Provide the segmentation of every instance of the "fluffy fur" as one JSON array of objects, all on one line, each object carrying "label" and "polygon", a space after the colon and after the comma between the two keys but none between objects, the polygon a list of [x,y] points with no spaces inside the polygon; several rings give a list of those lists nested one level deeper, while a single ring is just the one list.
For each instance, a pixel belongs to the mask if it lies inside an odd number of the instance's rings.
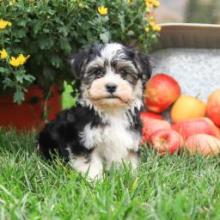
[{"label": "fluffy fur", "polygon": [[104,167],[109,168],[113,163],[119,165],[123,162],[129,162],[134,169],[138,164],[139,147],[141,136],[141,123],[139,117],[139,113],[143,105],[143,85],[150,76],[151,72],[148,57],[144,56],[136,51],[117,43],[111,43],[103,45],[95,45],[86,50],[81,51],[71,59],[71,63],[75,80],[80,94],[76,107],[63,111],[58,115],[56,120],[49,122],[41,132],[38,137],[38,148],[46,158],[52,158],[52,154],[56,152],[63,157],[65,161],[69,163],[72,168],[84,174],[87,173],[90,179],[99,178],[102,176]]}]

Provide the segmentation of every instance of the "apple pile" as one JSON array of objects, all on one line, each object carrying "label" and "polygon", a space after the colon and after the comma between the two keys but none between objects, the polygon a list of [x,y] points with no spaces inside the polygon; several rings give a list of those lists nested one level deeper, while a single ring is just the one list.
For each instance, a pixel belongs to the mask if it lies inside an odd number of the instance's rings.
[{"label": "apple pile", "polygon": [[[180,86],[176,80],[167,74],[162,73],[158,73],[151,78],[145,85],[144,100],[146,111],[141,113],[140,116],[143,126],[142,133],[142,144],[149,143],[149,145],[162,155],[166,153],[173,154],[183,148],[188,150],[191,155],[197,153],[205,156],[210,155],[216,155],[220,153],[220,89],[215,90],[210,94],[206,103],[193,96],[182,94]],[[166,110],[170,117],[170,121],[166,120],[163,114]]]}]

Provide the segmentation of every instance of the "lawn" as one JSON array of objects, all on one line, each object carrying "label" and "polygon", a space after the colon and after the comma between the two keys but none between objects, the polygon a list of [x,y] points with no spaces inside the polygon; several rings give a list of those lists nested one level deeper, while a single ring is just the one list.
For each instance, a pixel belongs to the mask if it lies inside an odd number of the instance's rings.
[{"label": "lawn", "polygon": [[45,161],[36,153],[35,146],[35,134],[16,134],[15,131],[7,131],[0,130],[0,219],[46,219],[50,220],[57,219],[104,219],[174,219],[219,219],[220,215],[220,158],[213,158],[205,159],[198,156],[194,157],[190,157],[185,153],[179,155],[159,157],[151,150],[143,149],[141,166],[136,174],[132,174],[127,167],[118,171],[112,170],[107,173],[103,181],[93,183],[89,183],[77,173],[73,171],[62,163],[59,159],[51,164]]}]

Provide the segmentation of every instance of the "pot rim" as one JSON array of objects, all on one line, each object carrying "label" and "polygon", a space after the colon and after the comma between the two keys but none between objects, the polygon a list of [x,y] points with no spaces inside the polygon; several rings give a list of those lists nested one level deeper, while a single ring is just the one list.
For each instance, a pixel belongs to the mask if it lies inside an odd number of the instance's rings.
[{"label": "pot rim", "polygon": [[220,25],[216,24],[209,24],[189,23],[162,23],[161,26],[161,30],[159,38],[159,43],[153,48],[153,52],[160,49],[173,48],[198,48],[215,49],[219,49],[220,47]]}]

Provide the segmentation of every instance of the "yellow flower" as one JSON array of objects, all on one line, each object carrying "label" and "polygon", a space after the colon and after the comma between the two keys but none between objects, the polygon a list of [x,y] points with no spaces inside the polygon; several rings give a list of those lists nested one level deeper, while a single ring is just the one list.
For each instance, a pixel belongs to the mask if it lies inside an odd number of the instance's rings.
[{"label": "yellow flower", "polygon": [[29,55],[25,57],[23,54],[20,54],[16,57],[11,57],[11,58],[9,62],[11,66],[12,65],[14,67],[18,67],[24,64],[30,56]]},{"label": "yellow flower", "polygon": [[145,3],[147,8],[154,7],[156,8],[160,6],[160,4],[159,0],[145,0]]},{"label": "yellow flower", "polygon": [[131,4],[133,1],[134,0],[128,0],[128,4]]},{"label": "yellow flower", "polygon": [[146,7],[146,12],[149,13],[151,12],[151,8],[147,6]]},{"label": "yellow flower", "polygon": [[3,50],[0,50],[0,58],[2,59],[6,59],[8,56],[8,54],[6,50],[5,49],[1,49]]},{"label": "yellow flower", "polygon": [[151,29],[147,26],[144,28],[145,32],[149,32],[150,30]]},{"label": "yellow flower", "polygon": [[19,54],[19,56],[17,58],[22,66],[27,60],[30,56],[31,55],[27,55],[26,58],[23,54]]},{"label": "yellow flower", "polygon": [[160,25],[156,24],[155,24],[153,25],[152,26],[152,30],[158,32],[162,31],[161,30],[161,29]]},{"label": "yellow flower", "polygon": [[11,6],[16,4],[16,0],[10,0],[9,5],[11,5]]},{"label": "yellow flower", "polygon": [[99,6],[101,7],[98,7],[98,13],[103,16],[107,15],[108,13],[108,8],[103,6]]},{"label": "yellow flower", "polygon": [[3,20],[4,19],[0,19],[0,30],[2,30],[6,28],[8,25],[10,27],[12,25],[11,22]]},{"label": "yellow flower", "polygon": [[150,9],[152,6],[152,4],[147,1],[145,1],[145,3],[147,10],[151,10]]},{"label": "yellow flower", "polygon": [[80,2],[79,5],[78,3],[79,8],[84,8],[86,6],[84,4]]},{"label": "yellow flower", "polygon": [[154,1],[154,5],[153,3],[154,7],[156,7],[156,8],[160,6],[160,2],[158,1]]},{"label": "yellow flower", "polygon": [[14,66],[12,67],[16,67],[20,66],[20,63],[18,59],[14,57],[11,57],[10,62],[9,60],[10,65]]},{"label": "yellow flower", "polygon": [[148,18],[149,22],[150,23],[155,23],[155,17],[151,16]]},{"label": "yellow flower", "polygon": [[161,29],[160,25],[157,24],[156,21],[155,17],[151,15],[152,16],[147,17],[148,25],[148,27],[154,31],[155,31],[159,32]]}]

